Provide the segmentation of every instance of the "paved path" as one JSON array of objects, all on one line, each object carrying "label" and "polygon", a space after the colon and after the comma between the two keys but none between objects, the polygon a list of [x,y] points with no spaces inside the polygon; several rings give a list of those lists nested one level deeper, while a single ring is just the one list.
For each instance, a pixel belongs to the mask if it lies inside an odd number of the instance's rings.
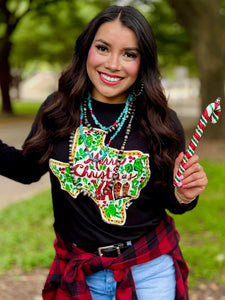
[{"label": "paved path", "polygon": [[[48,173],[42,177],[40,181],[29,185],[25,185],[6,178],[0,175],[0,208],[5,207],[10,204],[17,201],[28,198],[34,194],[39,192],[50,187],[49,178]],[[22,120],[20,119],[16,120],[7,121],[9,120],[0,123],[0,138],[6,143],[11,146],[18,148],[20,148],[29,132],[32,123],[32,119],[28,119]]]}]

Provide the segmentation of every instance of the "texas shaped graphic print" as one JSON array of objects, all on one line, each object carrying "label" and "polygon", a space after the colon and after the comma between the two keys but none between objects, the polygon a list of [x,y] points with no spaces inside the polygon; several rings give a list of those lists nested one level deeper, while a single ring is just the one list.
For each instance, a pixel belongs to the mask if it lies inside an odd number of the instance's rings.
[{"label": "texas shaped graphic print", "polygon": [[[86,191],[99,207],[101,214],[103,220],[108,223],[120,225],[124,224],[126,220],[126,211],[131,203],[130,201],[138,198],[140,191],[147,183],[150,177],[149,159],[149,155],[145,154],[140,151],[124,151],[115,183],[113,189],[106,194],[101,196],[102,192],[106,189],[112,180],[118,158],[119,150],[110,147],[108,148],[106,157],[98,162],[93,161],[88,155],[79,127],[75,132],[72,148],[72,159],[74,162],[74,179],[72,178],[69,164],[52,159],[49,162],[50,168],[53,173],[60,181],[61,188],[69,193],[73,198],[77,197],[79,193]],[[105,148],[105,135],[102,135],[102,129],[97,129],[91,131],[84,127],[83,132],[87,139],[88,147],[93,157],[97,158],[101,157]]]}]

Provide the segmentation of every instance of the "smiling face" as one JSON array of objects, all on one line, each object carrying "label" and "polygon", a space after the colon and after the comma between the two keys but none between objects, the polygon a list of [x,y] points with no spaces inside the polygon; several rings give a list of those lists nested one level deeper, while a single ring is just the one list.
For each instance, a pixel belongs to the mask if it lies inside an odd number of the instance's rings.
[{"label": "smiling face", "polygon": [[119,20],[114,20],[116,21],[103,23],[99,28],[90,47],[87,59],[87,73],[93,85],[91,93],[93,98],[102,102],[111,103],[122,103],[126,101],[127,91],[134,83],[137,79],[140,67],[141,59],[138,47],[137,39],[135,33],[130,29],[122,24]]}]

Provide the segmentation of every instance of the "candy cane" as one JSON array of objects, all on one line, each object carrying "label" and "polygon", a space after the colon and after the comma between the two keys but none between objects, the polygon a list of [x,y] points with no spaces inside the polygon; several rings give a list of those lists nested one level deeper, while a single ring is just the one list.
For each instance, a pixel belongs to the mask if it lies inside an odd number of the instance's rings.
[{"label": "candy cane", "polygon": [[174,180],[174,185],[176,186],[180,186],[180,177],[185,170],[184,166],[188,159],[193,156],[196,148],[202,135],[205,128],[209,120],[210,120],[211,123],[217,123],[217,120],[218,122],[221,111],[220,102],[220,98],[218,98],[212,103],[207,106],[203,114],[202,115],[192,138],[185,154],[180,165],[177,173]]}]

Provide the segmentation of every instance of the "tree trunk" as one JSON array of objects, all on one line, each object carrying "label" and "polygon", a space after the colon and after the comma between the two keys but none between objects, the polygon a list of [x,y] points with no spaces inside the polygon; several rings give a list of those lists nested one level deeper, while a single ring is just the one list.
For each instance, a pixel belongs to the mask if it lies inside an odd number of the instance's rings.
[{"label": "tree trunk", "polygon": [[12,109],[9,92],[10,88],[10,84],[11,78],[10,73],[9,56],[9,52],[7,51],[8,53],[1,54],[0,67],[0,83],[2,95],[2,112],[7,113],[12,113]]},{"label": "tree trunk", "polygon": [[[175,10],[177,17],[187,30],[190,36],[192,47],[200,73],[200,81],[201,83],[200,94],[202,102],[202,113],[209,103],[213,102],[216,98],[221,97],[221,104],[223,107],[224,97],[225,67],[225,50],[224,46],[225,34],[225,23],[219,12],[221,7],[221,0],[178,0],[167,0]],[[220,138],[225,136],[225,116],[223,112],[217,125],[207,126],[207,137]]]},{"label": "tree trunk", "polygon": [[6,113],[12,113],[12,108],[10,98],[10,85],[11,81],[10,62],[10,54],[12,46],[11,42],[11,38],[14,31],[20,20],[30,11],[30,7],[33,0],[29,0],[27,9],[19,16],[17,16],[17,12],[11,12],[8,8],[7,4],[7,0],[0,0],[0,12],[1,24],[4,29],[5,26],[5,33],[0,39],[1,44],[0,45],[0,84],[2,95],[2,111]]}]

